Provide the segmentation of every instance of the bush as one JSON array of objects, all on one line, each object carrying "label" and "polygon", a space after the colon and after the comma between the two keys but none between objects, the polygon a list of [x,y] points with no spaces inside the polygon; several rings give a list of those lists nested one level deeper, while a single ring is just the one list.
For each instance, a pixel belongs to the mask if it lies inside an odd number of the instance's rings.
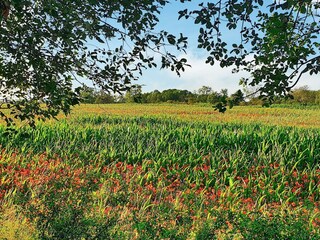
[{"label": "bush", "polygon": [[204,223],[196,235],[196,239],[200,240],[211,239],[244,239],[248,240],[263,239],[295,240],[308,239],[320,239],[319,235],[309,230],[306,222],[301,218],[297,220],[292,217],[284,217],[276,216],[270,219],[256,214],[250,218],[246,215],[235,215],[229,211],[224,213],[213,213],[217,216],[215,220],[209,220]]}]

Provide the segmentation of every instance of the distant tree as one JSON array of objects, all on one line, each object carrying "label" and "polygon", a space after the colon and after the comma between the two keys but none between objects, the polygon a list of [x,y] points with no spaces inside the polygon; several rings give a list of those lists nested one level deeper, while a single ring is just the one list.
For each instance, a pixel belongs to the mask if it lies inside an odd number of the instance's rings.
[{"label": "distant tree", "polygon": [[228,89],[221,89],[220,92],[221,97],[227,98],[228,96]]},{"label": "distant tree", "polygon": [[149,93],[146,97],[146,101],[149,103],[155,103],[162,102],[163,100],[161,92],[157,90],[153,90],[155,91]]},{"label": "distant tree", "polygon": [[198,94],[201,95],[208,95],[212,93],[213,91],[213,89],[211,87],[207,86],[202,86],[202,87],[198,89]]},{"label": "distant tree", "polygon": [[192,93],[190,91],[186,90],[170,89],[166,89],[168,90],[164,90],[161,94],[161,97],[163,101],[168,102],[188,102],[189,97],[193,96],[192,95]]},{"label": "distant tree", "polygon": [[80,96],[80,102],[83,103],[93,104],[94,103],[98,104],[113,103],[115,102],[115,97],[105,91],[101,90],[97,91],[93,88],[85,86],[82,89],[81,87]]},{"label": "distant tree", "polygon": [[168,101],[177,102],[179,98],[179,93],[177,89],[167,89],[163,91],[162,92],[161,94],[163,101],[168,102]]},{"label": "distant tree", "polygon": [[216,104],[220,102],[221,98],[220,99],[220,94],[217,92],[213,91],[207,98],[207,102],[212,104]]},{"label": "distant tree", "polygon": [[297,102],[303,104],[314,104],[316,103],[317,93],[318,92],[309,90],[308,86],[304,86],[297,88],[292,91],[293,99],[294,102]]},{"label": "distant tree", "polygon": [[316,104],[320,105],[320,90],[318,90],[317,92],[316,90],[316,95],[315,104]]},{"label": "distant tree", "polygon": [[[217,110],[222,113],[223,113],[227,110],[227,106],[229,102],[228,99],[228,89],[222,89],[221,89],[219,94],[218,92],[218,99],[219,99],[215,106],[214,106],[216,111]],[[233,107],[233,105],[232,105],[229,107]]]},{"label": "distant tree", "polygon": [[178,96],[179,95],[178,101],[181,102],[187,103],[192,96],[193,95],[190,91],[186,90],[179,90]]},{"label": "distant tree", "polygon": [[123,94],[115,94],[114,97],[116,103],[125,103],[126,102],[125,97]]},{"label": "distant tree", "polygon": [[114,103],[115,101],[115,97],[110,94],[102,90],[96,92],[95,93],[94,95],[95,99],[94,103],[99,104],[103,104]]},{"label": "distant tree", "polygon": [[88,103],[91,104],[95,102],[95,92],[94,88],[89,87],[85,86],[80,90],[80,102],[84,103]]},{"label": "distant tree", "polygon": [[245,99],[244,98],[244,94],[241,90],[237,90],[235,93],[231,94],[230,98],[228,99],[229,103],[229,106],[238,106],[242,101],[243,103]]},{"label": "distant tree", "polygon": [[197,94],[197,101],[200,102],[209,102],[209,95],[213,93],[213,89],[211,87],[207,86],[202,86],[202,87],[198,89]]},{"label": "distant tree", "polygon": [[130,91],[129,89],[125,95],[125,101],[129,103],[142,103],[142,86],[137,84],[131,86]]}]

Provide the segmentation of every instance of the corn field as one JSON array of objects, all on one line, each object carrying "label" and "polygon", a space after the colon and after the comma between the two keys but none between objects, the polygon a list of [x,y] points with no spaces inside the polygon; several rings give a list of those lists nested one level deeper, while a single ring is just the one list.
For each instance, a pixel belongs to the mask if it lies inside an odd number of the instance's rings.
[{"label": "corn field", "polygon": [[217,239],[320,239],[320,109],[303,109],[240,107],[230,110],[225,114],[217,114],[209,106],[165,105],[125,105],[115,104],[107,106],[86,105],[76,108],[71,116],[60,118],[58,122],[38,123],[36,129],[20,126],[16,132],[8,133],[4,126],[0,127],[0,239]]}]

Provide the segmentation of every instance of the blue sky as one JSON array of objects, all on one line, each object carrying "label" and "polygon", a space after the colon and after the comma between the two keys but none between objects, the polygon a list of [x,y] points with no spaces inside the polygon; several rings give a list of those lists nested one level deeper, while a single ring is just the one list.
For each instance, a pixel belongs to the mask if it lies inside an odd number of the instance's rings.
[{"label": "blue sky", "polygon": [[[232,68],[221,68],[217,63],[213,66],[205,64],[206,52],[196,48],[197,44],[197,36],[198,30],[196,25],[192,24],[192,20],[183,20],[178,21],[178,11],[186,8],[191,9],[196,8],[197,4],[201,2],[200,0],[196,0],[191,3],[186,3],[182,4],[178,2],[174,1],[164,7],[160,16],[160,21],[158,28],[177,35],[181,32],[189,38],[189,48],[185,57],[187,58],[192,67],[187,69],[179,78],[174,72],[166,69],[150,69],[145,71],[143,75],[137,83],[143,85],[143,91],[146,92],[152,91],[156,89],[161,91],[162,90],[171,88],[184,89],[192,91],[199,89],[200,87],[204,85],[212,87],[215,91],[219,91],[224,88],[228,89],[230,93],[242,88],[238,83],[240,78],[247,76],[247,73],[243,72],[232,74]],[[304,75],[296,87],[308,85],[310,89],[316,90],[320,89],[320,81],[319,76],[314,76]],[[228,39],[236,40],[238,36],[234,36],[234,32],[225,31],[224,36]]]}]

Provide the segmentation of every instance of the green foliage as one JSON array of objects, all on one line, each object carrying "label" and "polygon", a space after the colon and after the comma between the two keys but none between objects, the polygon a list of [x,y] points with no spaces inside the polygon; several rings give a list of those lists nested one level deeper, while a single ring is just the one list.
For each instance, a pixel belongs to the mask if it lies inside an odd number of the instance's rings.
[{"label": "green foliage", "polygon": [[242,102],[244,101],[244,95],[242,91],[241,90],[237,90],[235,93],[230,96],[230,101],[231,101],[233,106],[237,106]]},{"label": "green foliage", "polygon": [[244,96],[240,89],[229,97],[227,89],[222,89],[219,93],[214,91],[213,91],[211,87],[204,86],[200,88],[197,92],[192,93],[188,90],[168,89],[161,92],[157,90],[149,93],[142,93],[140,84],[137,86],[133,86],[131,90],[126,93],[125,97],[125,102],[130,103],[158,103],[162,102],[173,103],[209,103],[214,104],[217,109],[220,108],[216,106],[224,106],[227,104],[231,107],[239,104],[244,101]]},{"label": "green foliage", "polygon": [[[242,80],[242,84],[259,87],[260,98],[267,104],[272,103],[277,96],[287,96],[300,79],[303,74],[316,74],[320,71],[319,40],[319,16],[317,12],[320,7],[319,2],[294,0],[278,1],[250,0],[252,1],[221,1],[201,3],[199,9],[184,10],[179,12],[180,18],[193,19],[195,24],[199,26],[198,47],[207,50],[208,54],[207,63],[212,65],[219,61],[221,67],[235,66],[235,72],[242,70],[249,72],[250,77]],[[227,29],[240,37],[232,40],[226,38],[224,33]],[[218,110],[224,110],[226,103],[222,103],[218,106]]]},{"label": "green foliage", "polygon": [[98,91],[95,90],[86,86],[85,86],[81,89],[80,94],[80,101],[81,103],[94,104],[99,104],[114,103],[115,101],[115,97],[110,94],[109,94],[102,90]]},{"label": "green foliage", "polygon": [[[181,33],[180,37],[176,37],[164,31],[153,33],[153,29],[158,22],[158,16],[163,6],[167,4],[167,0],[137,1],[111,1],[71,0],[60,2],[55,0],[43,1],[26,0],[20,1],[8,1],[0,0],[0,6],[3,10],[1,16],[0,39],[0,69],[1,109],[9,109],[9,111],[0,111],[0,115],[9,125],[13,123],[13,119],[25,121],[34,126],[35,118],[45,119],[55,117],[61,111],[67,115],[70,111],[72,106],[78,104],[80,99],[80,88],[73,89],[74,80],[84,84],[78,79],[89,79],[98,87],[108,91],[121,92],[128,90],[131,82],[141,75],[143,69],[155,67],[154,58],[147,55],[146,51],[152,49],[161,53],[161,68],[169,68],[178,73],[186,66],[186,59],[180,59],[164,50],[164,46],[171,45],[182,51],[186,46],[186,39]],[[108,42],[115,40],[115,48],[110,48]],[[130,48],[125,44],[129,42]]]},{"label": "green foliage", "polygon": [[[211,239],[246,239],[250,240],[261,239],[273,239],[284,240],[291,239],[289,240],[310,239],[320,239],[320,237],[309,230],[305,228],[305,223],[301,220],[292,218],[294,217],[281,218],[276,216],[270,220],[257,214],[253,214],[250,218],[246,215],[240,214],[236,216],[234,213],[226,212],[213,212],[216,218],[214,221],[211,220],[204,223],[200,230],[197,232],[196,239],[200,240]],[[232,228],[228,230],[228,226],[232,226]]]},{"label": "green foliage", "polygon": [[[42,119],[55,117],[60,112],[68,114],[72,106],[80,102],[79,88],[73,89],[73,82],[85,78],[90,80],[98,87],[108,91],[121,92],[129,90],[131,83],[140,76],[145,68],[152,68],[158,65],[162,68],[169,68],[179,75],[188,64],[185,58],[180,59],[166,49],[167,44],[173,46],[179,51],[185,51],[189,39],[181,34],[177,37],[165,31],[155,33],[154,30],[159,21],[158,17],[168,0],[134,1],[97,1],[83,0],[69,1],[0,0],[1,11],[0,46],[1,55],[0,62],[1,109],[9,109],[9,111],[0,111],[0,115],[10,126],[16,118],[34,125],[36,117]],[[260,98],[267,103],[273,102],[276,96],[286,96],[305,73],[316,74],[320,71],[319,42],[319,18],[317,11],[320,7],[319,2],[298,0],[276,1],[271,2],[262,0],[240,1],[221,1],[200,3],[196,9],[178,11],[179,19],[193,19],[195,25],[199,25],[198,47],[208,51],[207,63],[212,65],[219,61],[221,67],[235,66],[235,71],[244,70],[249,72],[251,77],[243,80],[243,84],[259,86]],[[232,41],[224,36],[225,30],[236,31],[240,38]],[[155,57],[149,54],[150,50],[161,55],[160,64],[155,61]],[[220,111],[224,109],[228,101],[223,101],[217,106]],[[177,101],[175,97],[170,96],[168,101]],[[191,0],[179,0],[183,3]]]},{"label": "green foliage", "polygon": [[164,102],[170,102],[168,101],[175,102],[188,102],[188,98],[192,96],[192,93],[187,90],[169,89],[168,90],[164,90],[161,95]]},{"label": "green foliage", "polygon": [[114,103],[115,101],[115,97],[103,91],[99,91],[99,92],[95,94],[95,99],[94,103],[97,104],[101,104]]},{"label": "green foliage", "polygon": [[240,225],[239,228],[242,234],[245,239],[253,239],[251,240],[258,239],[289,239],[293,240],[304,239],[320,239],[319,235],[313,233],[305,227],[305,223],[303,220],[295,219],[291,217],[288,217],[284,219],[279,218],[279,216],[272,218],[272,220],[261,217],[259,217],[256,219],[252,220],[246,216],[242,216],[242,218],[238,224]]},{"label": "green foliage", "polygon": [[310,104],[308,105],[312,105],[316,104],[320,105],[320,91],[316,91],[308,90],[307,87],[302,87],[294,90],[292,92],[293,99],[291,101],[289,100],[288,102],[293,102],[305,105]]},{"label": "green foliage", "polygon": [[129,91],[127,91],[127,92],[124,98],[125,98],[125,101],[129,103],[141,103],[142,101],[142,86],[137,84],[132,86],[131,87]]}]

